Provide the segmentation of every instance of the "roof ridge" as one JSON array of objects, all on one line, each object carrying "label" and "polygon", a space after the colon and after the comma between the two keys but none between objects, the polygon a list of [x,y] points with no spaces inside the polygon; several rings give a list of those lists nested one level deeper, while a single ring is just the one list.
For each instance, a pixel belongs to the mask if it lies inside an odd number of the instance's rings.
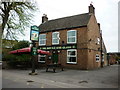
[{"label": "roof ridge", "polygon": [[67,16],[59,18],[53,19],[46,21],[48,22],[61,19],[73,17],[81,15],[90,14],[88,13],[83,13],[81,14],[74,15],[70,16]]}]

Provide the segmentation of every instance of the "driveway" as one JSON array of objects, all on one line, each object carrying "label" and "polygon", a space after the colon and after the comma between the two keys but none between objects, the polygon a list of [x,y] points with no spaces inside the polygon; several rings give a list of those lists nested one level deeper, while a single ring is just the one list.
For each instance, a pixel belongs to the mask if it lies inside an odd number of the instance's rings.
[{"label": "driveway", "polygon": [[[77,70],[65,69],[64,71],[58,70],[57,69],[57,73],[50,72],[46,72],[45,69],[37,69],[37,71],[38,75],[33,75],[35,76],[28,75],[29,72],[31,72],[31,70],[17,70],[19,69],[11,70],[4,70],[2,71],[3,79],[3,88],[118,88],[118,65],[110,65],[112,66],[107,66],[103,68],[92,70]],[[8,85],[8,82],[12,82],[10,83]]]}]

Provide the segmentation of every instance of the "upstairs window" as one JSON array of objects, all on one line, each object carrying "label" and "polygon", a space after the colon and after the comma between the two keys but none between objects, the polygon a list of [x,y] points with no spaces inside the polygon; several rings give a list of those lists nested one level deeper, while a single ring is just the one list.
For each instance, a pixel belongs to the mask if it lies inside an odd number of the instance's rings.
[{"label": "upstairs window", "polygon": [[45,45],[46,45],[46,34],[40,34],[39,39],[39,44],[40,46]]},{"label": "upstairs window", "polygon": [[67,43],[76,43],[76,30],[69,30],[71,31],[67,31]]},{"label": "upstairs window", "polygon": [[59,40],[60,40],[59,36],[59,32],[53,32],[52,35],[52,44],[59,44]]}]

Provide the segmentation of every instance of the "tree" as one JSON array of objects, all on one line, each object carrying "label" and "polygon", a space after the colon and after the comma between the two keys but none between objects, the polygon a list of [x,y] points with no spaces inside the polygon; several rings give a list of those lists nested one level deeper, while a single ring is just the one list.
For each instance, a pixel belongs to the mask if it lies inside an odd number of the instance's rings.
[{"label": "tree", "polygon": [[7,44],[8,43],[9,45],[9,42],[13,42],[12,43],[14,42],[13,47],[9,49],[5,48],[4,50],[3,48],[3,59],[2,60],[7,62],[8,64],[9,65],[13,67],[16,67],[16,65],[22,65],[26,67],[30,67],[31,65],[31,55],[29,54],[9,54],[10,51],[23,48],[29,47],[29,41],[20,41],[8,40],[10,41],[7,40],[3,40],[4,42],[2,43]]},{"label": "tree", "polygon": [[5,32],[7,33],[3,36],[7,39],[15,39],[19,38],[16,36],[21,34],[24,35],[24,30],[25,32],[26,27],[30,27],[31,21],[31,20],[34,15],[35,14],[31,13],[37,10],[37,6],[36,8],[35,3],[25,2],[1,2],[0,9],[0,17],[1,15],[0,19],[3,21],[1,21],[2,25],[2,37],[4,32],[5,34]]},{"label": "tree", "polygon": [[24,48],[29,47],[29,41],[20,41],[14,45],[12,49],[14,50],[19,49],[20,49]]}]

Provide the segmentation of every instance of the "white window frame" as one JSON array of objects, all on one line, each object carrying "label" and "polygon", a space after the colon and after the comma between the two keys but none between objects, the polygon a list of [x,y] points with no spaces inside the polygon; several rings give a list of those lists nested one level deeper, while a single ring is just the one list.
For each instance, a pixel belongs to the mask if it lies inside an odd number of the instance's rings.
[{"label": "white window frame", "polygon": [[102,62],[104,62],[104,55],[106,54],[102,53]]},{"label": "white window frame", "polygon": [[100,38],[98,36],[97,41],[98,46],[100,43]]},{"label": "white window frame", "polygon": [[[39,37],[39,45],[41,46],[46,45],[46,34],[40,34]],[[45,35],[45,39],[40,39],[40,35]],[[43,44],[40,43],[40,41],[45,41],[45,43]]]},{"label": "white window frame", "polygon": [[[70,43],[76,43],[77,39],[77,30],[71,30],[67,31],[67,41],[68,45]],[[70,32],[74,31],[75,31],[75,36],[68,37],[68,33]],[[68,42],[68,38],[75,38],[75,42]]]},{"label": "white window frame", "polygon": [[[60,33],[59,32],[53,32],[52,35],[52,45],[59,44],[60,38],[59,39]],[[58,40],[58,43],[54,43],[53,40],[56,39]],[[58,35],[58,37],[53,37],[54,33],[55,35],[57,33]]]},{"label": "white window frame", "polygon": [[[77,50],[75,49],[68,49],[67,52],[67,63],[70,64],[77,64]],[[76,62],[69,62],[68,57],[76,57]],[[75,51],[76,55],[68,55],[69,50],[70,51]]]},{"label": "white window frame", "polygon": [[[99,63],[100,59],[100,55],[98,54],[96,54],[96,59],[95,57],[97,63],[98,61]],[[97,60],[98,58],[99,60]]]},{"label": "white window frame", "polygon": [[41,57],[46,57],[46,55],[38,55],[38,62],[45,63],[45,61],[41,61]]}]

